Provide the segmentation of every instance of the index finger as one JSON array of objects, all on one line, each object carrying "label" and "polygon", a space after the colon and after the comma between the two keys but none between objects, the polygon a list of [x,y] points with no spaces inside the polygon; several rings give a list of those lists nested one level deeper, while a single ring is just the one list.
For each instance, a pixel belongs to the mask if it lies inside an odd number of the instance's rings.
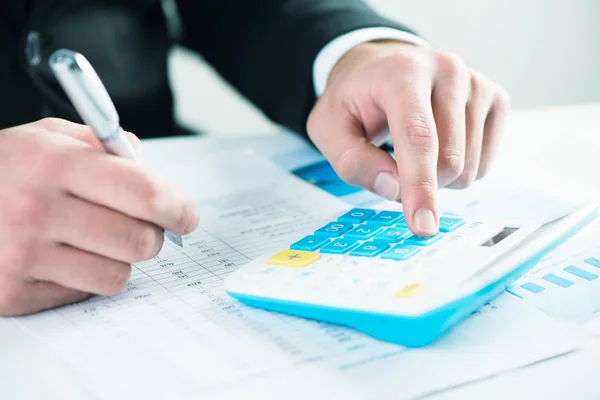
[{"label": "index finger", "polygon": [[178,234],[188,234],[198,226],[199,216],[192,201],[181,191],[154,175],[149,171],[136,163],[119,157],[83,148],[71,153],[67,158],[64,174],[64,185],[69,192],[78,197],[123,213],[135,218],[153,223],[165,229]]},{"label": "index finger", "polygon": [[414,68],[405,68],[401,75],[396,68],[391,84],[387,81],[380,93],[380,106],[386,114],[394,148],[400,182],[402,203],[407,222],[412,231],[419,236],[430,236],[438,233],[438,214],[436,204],[437,181],[438,138],[431,104],[432,78],[431,72],[418,66]]}]

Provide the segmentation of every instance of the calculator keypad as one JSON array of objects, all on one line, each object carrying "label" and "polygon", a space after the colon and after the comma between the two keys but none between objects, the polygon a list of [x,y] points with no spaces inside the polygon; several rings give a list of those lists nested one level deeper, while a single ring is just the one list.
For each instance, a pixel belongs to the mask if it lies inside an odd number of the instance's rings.
[{"label": "calculator keypad", "polygon": [[457,249],[457,244],[469,237],[471,231],[479,230],[477,223],[466,224],[464,220],[456,216],[441,216],[440,221],[440,232],[434,236],[423,238],[413,235],[406,225],[404,214],[398,211],[377,211],[361,208],[357,208],[347,212],[334,221],[330,222],[291,245],[289,250],[284,250],[270,257],[267,264],[287,267],[291,270],[305,268],[294,274],[284,274],[286,284],[316,287],[335,287],[341,290],[356,290],[383,295],[398,299],[408,298],[420,294],[428,285],[426,276],[441,265],[446,264],[430,261],[446,249]]}]

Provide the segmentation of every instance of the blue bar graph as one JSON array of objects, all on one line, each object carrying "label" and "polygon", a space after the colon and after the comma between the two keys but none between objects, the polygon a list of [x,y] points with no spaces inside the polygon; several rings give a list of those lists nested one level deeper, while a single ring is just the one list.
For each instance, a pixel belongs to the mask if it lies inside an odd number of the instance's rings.
[{"label": "blue bar graph", "polygon": [[586,259],[585,258],[584,262],[595,267],[596,267],[600,268],[600,260],[594,257],[590,257]]},{"label": "blue bar graph", "polygon": [[521,288],[534,293],[539,293],[545,290],[545,288],[539,285],[529,282],[526,283],[521,285]]},{"label": "blue bar graph", "polygon": [[594,280],[598,278],[598,275],[595,274],[582,269],[572,265],[565,267],[564,270],[565,271],[580,278],[590,281]]},{"label": "blue bar graph", "polygon": [[553,274],[547,274],[542,277],[542,279],[562,287],[567,288],[573,285],[574,284],[573,282]]}]

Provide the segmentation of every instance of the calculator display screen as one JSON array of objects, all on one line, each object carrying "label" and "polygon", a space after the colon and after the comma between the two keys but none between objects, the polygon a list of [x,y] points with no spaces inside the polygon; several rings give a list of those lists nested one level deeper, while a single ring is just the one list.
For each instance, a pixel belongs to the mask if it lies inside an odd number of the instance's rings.
[{"label": "calculator display screen", "polygon": [[508,227],[504,227],[503,230],[498,233],[493,237],[481,244],[481,246],[490,247],[495,245],[503,240],[510,235],[518,230],[518,228]]}]

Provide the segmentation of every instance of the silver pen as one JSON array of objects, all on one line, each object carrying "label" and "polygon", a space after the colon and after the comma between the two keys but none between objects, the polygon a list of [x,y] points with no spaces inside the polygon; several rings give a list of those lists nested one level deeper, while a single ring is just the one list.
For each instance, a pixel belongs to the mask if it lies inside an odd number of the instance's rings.
[{"label": "silver pen", "polygon": [[[91,127],[93,131],[108,153],[140,162],[138,155],[124,133],[119,121],[119,116],[113,103],[106,89],[92,66],[82,54],[69,50],[61,49],[54,52],[49,59],[49,65],[57,79],[84,123]],[[182,237],[166,230],[164,235],[181,248],[183,244]]]}]

